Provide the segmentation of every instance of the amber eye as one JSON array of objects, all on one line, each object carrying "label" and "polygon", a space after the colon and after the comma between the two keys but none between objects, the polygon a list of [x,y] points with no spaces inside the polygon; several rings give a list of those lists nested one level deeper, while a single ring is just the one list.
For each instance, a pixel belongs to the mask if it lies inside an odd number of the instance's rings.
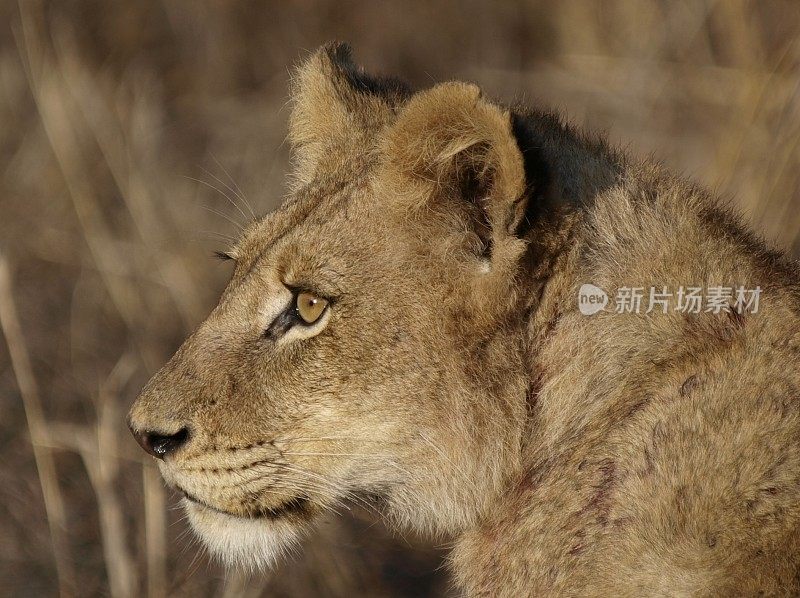
[{"label": "amber eye", "polygon": [[328,304],[328,300],[325,299],[308,292],[302,291],[297,294],[296,301],[296,311],[300,318],[307,324],[313,324],[319,319],[324,312]]}]

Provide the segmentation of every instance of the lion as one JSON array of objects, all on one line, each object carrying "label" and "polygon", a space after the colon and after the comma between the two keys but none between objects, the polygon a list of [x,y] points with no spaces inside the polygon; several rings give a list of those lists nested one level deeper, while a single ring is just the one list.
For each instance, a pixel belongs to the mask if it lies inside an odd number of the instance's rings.
[{"label": "lion", "polygon": [[[370,504],[393,526],[446,538],[453,544],[449,564],[456,587],[469,596],[580,595],[788,595],[800,593],[800,292],[796,265],[758,239],[721,200],[649,159],[638,159],[610,147],[602,138],[576,131],[556,114],[494,102],[472,83],[447,82],[416,92],[400,81],[370,76],[354,65],[347,45],[331,44],[314,53],[295,71],[289,136],[295,156],[290,196],[280,209],[251,223],[223,258],[233,262],[232,276],[216,308],[145,387],[128,415],[136,439],[158,462],[166,484],[182,493],[191,526],[212,553],[233,566],[270,567],[311,529],[320,516],[349,501]],[[704,300],[698,310],[684,307],[697,297]]]}]

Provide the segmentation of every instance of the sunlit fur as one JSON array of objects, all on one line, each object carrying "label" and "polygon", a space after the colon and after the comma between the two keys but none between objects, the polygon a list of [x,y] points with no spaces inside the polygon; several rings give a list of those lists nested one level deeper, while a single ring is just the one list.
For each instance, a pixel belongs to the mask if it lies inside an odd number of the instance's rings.
[{"label": "sunlit fur", "polygon": [[184,500],[184,504],[190,524],[212,555],[229,565],[251,570],[273,566],[295,546],[302,535],[302,530],[296,525],[283,521],[265,521],[240,518],[218,513]]},{"label": "sunlit fur", "polygon": [[[236,260],[231,280],[215,310],[146,387],[129,414],[132,428],[167,434],[189,427],[189,441],[160,464],[166,482],[191,497],[189,521],[211,551],[230,564],[270,566],[320,518],[350,500],[378,510],[393,524],[434,534],[453,542],[451,565],[457,585],[471,596],[555,595],[800,594],[800,372],[800,306],[796,268],[751,235],[709,193],[649,162],[628,157],[597,138],[577,133],[552,114],[492,103],[474,84],[444,83],[414,94],[399,83],[369,77],[353,66],[346,47],[334,44],[312,55],[295,73],[290,135],[295,157],[291,195],[280,210],[252,223],[228,253]],[[620,287],[740,285],[763,289],[759,313],[580,314],[576,291],[588,282],[614,294]],[[319,322],[304,328],[287,311],[298,288],[331,300]]]}]

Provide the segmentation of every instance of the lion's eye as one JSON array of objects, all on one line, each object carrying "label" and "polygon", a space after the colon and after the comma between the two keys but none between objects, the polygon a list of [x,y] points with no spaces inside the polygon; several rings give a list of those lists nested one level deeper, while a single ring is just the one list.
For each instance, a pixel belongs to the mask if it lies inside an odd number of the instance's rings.
[{"label": "lion's eye", "polygon": [[308,292],[302,291],[297,294],[295,307],[298,315],[306,324],[313,324],[319,319],[324,312],[328,304],[328,300],[325,299]]}]

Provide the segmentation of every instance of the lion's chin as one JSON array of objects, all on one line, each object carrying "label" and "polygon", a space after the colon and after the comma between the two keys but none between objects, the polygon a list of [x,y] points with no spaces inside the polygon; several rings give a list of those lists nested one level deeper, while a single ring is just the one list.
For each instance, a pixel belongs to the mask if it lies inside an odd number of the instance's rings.
[{"label": "lion's chin", "polygon": [[261,569],[271,567],[298,542],[302,533],[302,527],[295,521],[287,521],[279,519],[247,518],[230,515],[208,508],[184,498],[183,504],[192,528],[214,557],[231,567],[250,569]]}]

